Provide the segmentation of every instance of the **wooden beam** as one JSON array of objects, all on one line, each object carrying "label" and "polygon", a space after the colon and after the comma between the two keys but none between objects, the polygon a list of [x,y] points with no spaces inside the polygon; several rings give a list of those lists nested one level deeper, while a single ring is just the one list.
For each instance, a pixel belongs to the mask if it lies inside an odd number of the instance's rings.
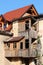
[{"label": "wooden beam", "polygon": [[0,22],[2,19],[2,17],[0,17]]},{"label": "wooden beam", "polygon": [[37,16],[37,13],[34,8],[33,6],[32,9]]}]

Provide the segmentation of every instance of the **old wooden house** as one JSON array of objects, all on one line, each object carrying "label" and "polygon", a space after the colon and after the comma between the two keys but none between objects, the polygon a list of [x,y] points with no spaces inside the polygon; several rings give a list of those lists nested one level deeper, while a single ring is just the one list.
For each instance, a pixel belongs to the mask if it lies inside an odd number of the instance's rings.
[{"label": "old wooden house", "polygon": [[[1,46],[0,44],[1,48],[0,46],[1,49],[2,45],[1,43],[3,43],[3,45],[4,45],[2,49],[3,51],[1,55],[3,58],[0,57],[3,63],[2,64],[0,61],[1,65],[5,64],[3,65],[18,65],[16,64],[21,65],[31,65],[32,62],[34,62],[34,64],[37,64],[37,58],[36,60],[37,56],[36,57],[37,54],[36,49],[36,45],[34,44],[36,39],[37,39],[38,27],[38,23],[36,23],[35,15],[36,16],[38,16],[38,13],[35,8],[34,5],[31,5],[27,6],[20,8],[19,9],[8,12],[0,16],[0,39],[1,37],[0,42]],[[4,61],[6,62],[3,62]]]}]

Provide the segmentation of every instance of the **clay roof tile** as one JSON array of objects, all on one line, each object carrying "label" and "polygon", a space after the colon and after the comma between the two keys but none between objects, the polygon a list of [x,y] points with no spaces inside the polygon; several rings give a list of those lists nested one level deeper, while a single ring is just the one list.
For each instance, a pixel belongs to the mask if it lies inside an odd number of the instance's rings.
[{"label": "clay roof tile", "polygon": [[27,6],[20,8],[16,10],[11,11],[4,14],[3,15],[3,16],[6,20],[11,21],[14,19],[18,19],[19,18],[28,10],[29,10],[32,5],[28,5],[30,6]]}]

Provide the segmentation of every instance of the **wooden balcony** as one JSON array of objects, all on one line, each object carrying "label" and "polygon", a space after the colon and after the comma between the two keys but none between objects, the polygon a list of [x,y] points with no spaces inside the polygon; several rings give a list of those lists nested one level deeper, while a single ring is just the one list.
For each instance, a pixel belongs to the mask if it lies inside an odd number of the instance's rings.
[{"label": "wooden balcony", "polygon": [[29,54],[29,50],[28,49],[24,49],[16,50],[12,50],[6,49],[5,52],[5,57],[25,57],[23,58],[30,57],[36,57],[36,53],[35,49],[31,51],[31,55]]},{"label": "wooden balcony", "polygon": [[37,38],[37,31],[36,31],[32,29],[32,30],[29,31],[29,30],[19,32],[19,36],[25,36],[26,39],[30,38],[29,37],[33,38]]},{"label": "wooden balcony", "polygon": [[32,31],[31,29],[29,33],[31,38],[37,38],[37,31],[36,31],[32,29]]}]

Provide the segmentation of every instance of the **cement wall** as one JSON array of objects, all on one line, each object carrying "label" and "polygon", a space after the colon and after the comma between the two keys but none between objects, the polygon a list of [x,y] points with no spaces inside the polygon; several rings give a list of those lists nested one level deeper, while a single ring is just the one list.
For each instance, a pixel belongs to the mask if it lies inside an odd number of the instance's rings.
[{"label": "cement wall", "polygon": [[18,36],[18,21],[17,21],[13,22],[11,33],[12,31],[13,35],[14,36],[16,36],[14,37]]},{"label": "cement wall", "polygon": [[[40,20],[39,23],[39,33],[41,36],[40,41],[41,39],[41,47],[42,45],[41,52],[41,56],[42,54],[43,55],[43,20]],[[41,61],[43,65],[43,56],[41,57]]]},{"label": "cement wall", "polygon": [[7,36],[0,35],[0,65],[10,65],[9,62],[5,57],[4,45],[3,41],[7,38],[10,38]]}]

